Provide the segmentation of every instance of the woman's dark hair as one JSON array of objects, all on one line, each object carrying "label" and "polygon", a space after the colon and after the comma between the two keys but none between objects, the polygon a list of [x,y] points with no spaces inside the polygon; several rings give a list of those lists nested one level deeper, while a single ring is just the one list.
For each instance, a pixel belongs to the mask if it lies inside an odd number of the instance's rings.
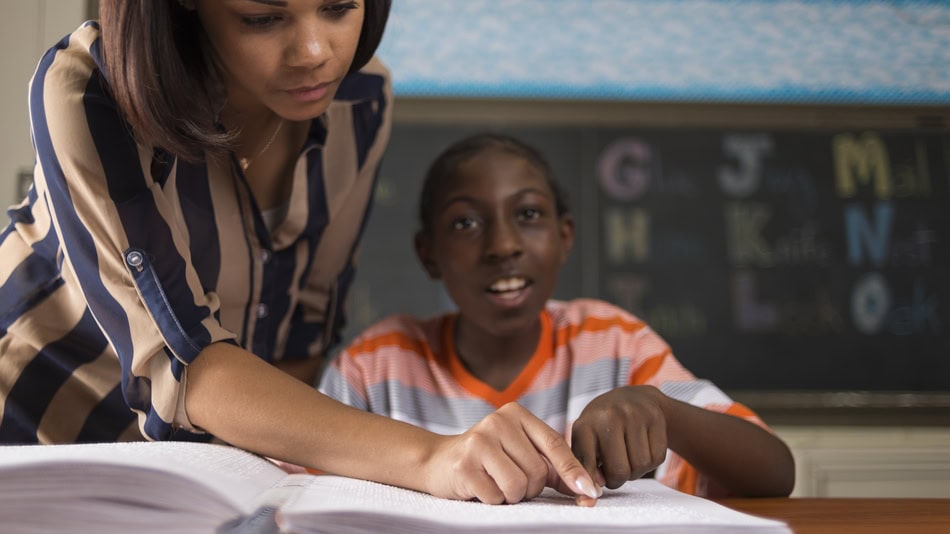
[{"label": "woman's dark hair", "polygon": [[[203,38],[204,32],[196,13],[181,6],[177,0],[100,0],[99,20],[106,75],[119,108],[141,141],[192,161],[201,160],[205,153],[222,154],[229,148],[233,134],[220,131],[215,124],[215,73]],[[362,29],[350,72],[360,69],[371,59],[382,37],[390,10],[391,0],[365,0],[365,11]]]},{"label": "woman's dark hair", "polygon": [[539,150],[520,140],[507,135],[496,133],[480,133],[462,139],[449,146],[433,161],[426,174],[420,198],[418,213],[422,233],[429,234],[432,228],[433,204],[440,190],[440,186],[453,177],[460,166],[471,158],[489,150],[499,150],[522,158],[538,169],[544,177],[553,194],[558,217],[568,214],[569,210],[565,193],[556,180],[549,164]]}]

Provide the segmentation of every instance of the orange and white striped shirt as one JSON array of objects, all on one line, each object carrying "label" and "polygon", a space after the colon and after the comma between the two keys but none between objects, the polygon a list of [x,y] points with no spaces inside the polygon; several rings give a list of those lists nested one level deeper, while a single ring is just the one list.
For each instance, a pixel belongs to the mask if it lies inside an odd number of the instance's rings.
[{"label": "orange and white striped shirt", "polygon": [[[568,302],[550,301],[541,315],[542,331],[535,353],[519,374],[504,391],[497,391],[468,372],[456,354],[453,336],[456,313],[423,320],[406,315],[393,316],[375,324],[345,349],[327,370],[321,382],[321,391],[346,404],[422,427],[441,434],[462,433],[507,402],[517,402],[570,439],[571,424],[592,399],[615,388],[630,385],[653,385],[669,397],[714,411],[732,414],[764,427],[764,423],[747,408],[733,401],[709,381],[697,379],[677,361],[666,342],[640,319],[608,303],[596,300],[581,299]],[[654,476],[668,486],[689,493],[705,495],[722,491],[671,450]]]}]

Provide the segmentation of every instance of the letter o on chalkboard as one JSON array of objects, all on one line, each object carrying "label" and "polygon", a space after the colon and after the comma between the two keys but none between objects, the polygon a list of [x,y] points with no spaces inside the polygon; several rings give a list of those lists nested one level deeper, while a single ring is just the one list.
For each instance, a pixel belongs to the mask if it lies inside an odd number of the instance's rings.
[{"label": "letter o on chalkboard", "polygon": [[868,334],[876,333],[884,323],[890,308],[890,292],[886,281],[880,273],[870,273],[858,280],[854,287],[851,304],[853,320],[856,328],[863,333]]}]

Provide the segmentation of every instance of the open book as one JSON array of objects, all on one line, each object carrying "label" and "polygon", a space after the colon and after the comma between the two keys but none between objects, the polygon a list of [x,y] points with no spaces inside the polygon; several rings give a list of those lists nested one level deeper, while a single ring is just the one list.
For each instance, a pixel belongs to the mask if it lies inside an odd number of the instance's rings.
[{"label": "open book", "polygon": [[267,460],[227,446],[178,442],[142,443],[0,447],[0,513],[4,532],[210,532],[227,533],[320,532],[335,533],[378,532],[406,533],[433,532],[604,532],[791,532],[784,523],[750,516],[701,498],[680,493],[651,480],[634,481],[613,492],[609,489],[594,508],[576,507],[573,499],[548,490],[539,498],[514,505],[493,505],[441,499],[405,489],[336,476],[297,474],[289,475]]}]

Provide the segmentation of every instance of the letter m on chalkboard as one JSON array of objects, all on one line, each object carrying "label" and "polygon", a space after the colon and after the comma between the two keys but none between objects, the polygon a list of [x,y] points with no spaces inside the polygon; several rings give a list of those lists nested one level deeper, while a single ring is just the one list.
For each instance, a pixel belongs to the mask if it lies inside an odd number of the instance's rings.
[{"label": "letter m on chalkboard", "polygon": [[857,181],[867,184],[874,179],[874,190],[878,199],[883,200],[889,199],[892,193],[892,184],[889,161],[887,150],[882,140],[876,133],[864,132],[859,139],[850,134],[841,134],[834,136],[832,143],[835,162],[837,192],[841,198],[852,198],[857,192]]}]

